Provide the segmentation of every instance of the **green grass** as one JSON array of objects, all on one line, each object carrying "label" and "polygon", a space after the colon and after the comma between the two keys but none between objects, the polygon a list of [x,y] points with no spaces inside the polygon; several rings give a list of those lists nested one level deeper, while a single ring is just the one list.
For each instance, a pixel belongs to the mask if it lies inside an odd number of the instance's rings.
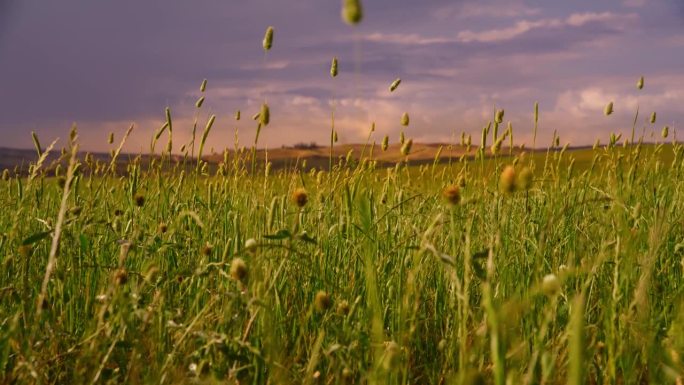
[{"label": "green grass", "polygon": [[[36,167],[32,177],[0,181],[0,261],[0,377],[2,383],[303,383],[452,384],[672,383],[684,373],[684,286],[684,185],[683,148],[676,144],[602,148],[595,150],[541,153],[514,159],[466,159],[445,164],[374,169],[371,162],[358,165],[340,163],[332,172],[281,171],[251,176],[251,166],[221,166],[215,176],[196,171],[170,171],[160,163],[148,168],[131,165],[123,177],[84,163],[67,186],[63,221],[59,221],[65,178],[48,178]],[[534,168],[534,186],[528,191],[501,193],[498,178],[505,164]],[[452,206],[441,196],[444,187],[463,180],[460,204]],[[49,273],[43,302],[40,295],[57,226],[60,230],[54,270]],[[235,257],[245,260],[249,274],[244,284],[231,277],[230,266]],[[551,273],[562,282],[558,295],[545,295],[540,282]],[[300,209],[290,197],[301,186],[308,192],[308,202]],[[313,304],[318,291],[330,294],[330,309]],[[244,247],[251,238],[256,239],[256,249]]]}]

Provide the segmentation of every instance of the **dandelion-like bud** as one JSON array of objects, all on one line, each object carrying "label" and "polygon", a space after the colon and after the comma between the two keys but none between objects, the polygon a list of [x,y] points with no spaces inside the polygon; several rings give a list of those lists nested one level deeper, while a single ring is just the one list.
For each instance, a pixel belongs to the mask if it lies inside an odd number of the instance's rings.
[{"label": "dandelion-like bud", "polygon": [[345,22],[351,25],[356,25],[361,21],[363,17],[363,13],[362,6],[360,0],[343,0],[342,17]]},{"label": "dandelion-like bud", "polygon": [[293,192],[292,197],[292,201],[300,208],[304,207],[308,201],[308,195],[305,189],[303,188],[298,188]]},{"label": "dandelion-like bud", "polygon": [[455,205],[459,204],[461,199],[460,188],[458,185],[450,185],[443,190],[442,194],[443,196],[451,205]]},{"label": "dandelion-like bud", "polygon": [[611,101],[605,106],[604,110],[604,114],[607,116],[611,115],[612,114],[614,110],[613,109],[613,102]]},{"label": "dandelion-like bud", "polygon": [[392,92],[394,92],[400,84],[402,79],[398,78],[394,80],[389,87],[389,91]]},{"label": "dandelion-like bud", "polygon": [[516,179],[516,175],[515,168],[510,165],[505,167],[500,176],[500,188],[503,192],[510,193],[515,192],[516,183],[515,185]]},{"label": "dandelion-like bud", "polygon": [[542,285],[542,292],[549,297],[555,297],[560,292],[561,288],[561,284],[559,278],[554,274],[548,274],[543,278]]},{"label": "dandelion-like bud", "polygon": [[329,295],[329,294],[324,291],[318,291],[315,296],[314,303],[315,306],[318,311],[323,312],[327,311],[331,306],[332,305],[332,301]]},{"label": "dandelion-like bud", "polygon": [[230,268],[230,276],[235,280],[242,283],[246,282],[248,275],[248,271],[247,266],[243,259],[239,258],[235,258],[231,263]]},{"label": "dandelion-like bud", "polygon": [[333,78],[337,76],[338,74],[338,61],[337,57],[333,57],[330,70],[330,74]]},{"label": "dandelion-like bud", "polygon": [[274,27],[270,26],[266,30],[264,38],[262,42],[263,49],[268,52],[272,47],[274,31]]},{"label": "dandelion-like bud", "polygon": [[401,118],[401,125],[404,126],[408,126],[409,124],[409,116],[407,112],[404,112]]}]

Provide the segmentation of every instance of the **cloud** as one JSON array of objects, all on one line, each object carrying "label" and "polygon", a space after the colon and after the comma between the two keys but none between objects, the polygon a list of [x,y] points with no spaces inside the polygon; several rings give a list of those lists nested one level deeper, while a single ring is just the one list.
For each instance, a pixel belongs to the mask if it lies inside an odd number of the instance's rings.
[{"label": "cloud", "polygon": [[512,40],[531,31],[539,29],[556,29],[572,27],[576,28],[584,26],[590,23],[600,23],[611,28],[620,29],[625,28],[637,19],[637,14],[617,14],[609,12],[598,13],[588,12],[586,13],[573,13],[565,19],[549,18],[532,21],[523,20],[510,27],[499,29],[493,29],[481,31],[464,30],[458,33],[457,40],[466,43],[485,43],[502,42]]}]

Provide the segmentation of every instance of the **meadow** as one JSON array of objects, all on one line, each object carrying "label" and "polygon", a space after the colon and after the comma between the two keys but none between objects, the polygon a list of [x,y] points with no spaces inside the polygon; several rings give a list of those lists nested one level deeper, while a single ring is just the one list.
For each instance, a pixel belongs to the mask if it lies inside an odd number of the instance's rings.
[{"label": "meadow", "polygon": [[[251,148],[237,149],[211,161],[203,151],[216,116],[210,116],[202,132],[195,123],[192,142],[178,150],[172,140],[174,126],[168,108],[165,122],[152,139],[150,154],[156,154],[157,141],[169,138],[160,155],[120,162],[128,133],[114,143],[109,160],[80,152],[76,127],[61,151],[34,138],[36,157],[25,174],[5,169],[0,184],[0,383],[265,384],[680,384],[684,382],[684,148],[667,128],[648,138],[613,134],[603,143],[579,150],[561,146],[556,134],[548,148],[531,151],[514,144],[512,127],[505,128],[504,110],[495,110],[477,145],[465,134],[459,144],[444,144],[431,160],[411,158],[417,146],[402,132],[391,162],[378,162],[389,148],[388,139],[362,147],[364,153],[337,153],[333,108],[328,158],[313,168],[296,159],[278,168],[257,152],[259,131],[272,119],[266,102],[256,116],[257,136]],[[272,44],[272,28],[262,42],[266,53]],[[538,111],[529,122],[537,136]],[[351,8],[347,21],[361,20]],[[644,124],[654,132],[655,115]],[[337,60],[332,61],[331,76],[337,76]],[[633,125],[641,128],[638,112]]]}]

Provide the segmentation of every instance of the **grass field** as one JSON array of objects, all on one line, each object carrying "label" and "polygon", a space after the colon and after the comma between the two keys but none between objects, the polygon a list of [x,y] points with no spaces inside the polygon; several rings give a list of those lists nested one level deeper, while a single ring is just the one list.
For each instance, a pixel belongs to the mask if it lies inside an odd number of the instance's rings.
[{"label": "grass field", "polygon": [[267,176],[263,166],[251,168],[248,160],[229,159],[212,176],[202,172],[203,162],[182,172],[155,162],[143,166],[133,163],[119,176],[97,159],[70,160],[57,178],[44,176],[39,160],[28,177],[12,177],[6,172],[0,185],[0,256],[0,375],[4,383],[210,383],[565,384],[644,384],[681,383],[684,366],[680,355],[684,350],[684,210],[682,145],[656,145],[607,146],[592,150],[538,152],[531,156],[472,158],[415,166],[403,162],[389,168],[375,168],[373,161],[340,163],[331,171],[274,170]]},{"label": "grass field", "polygon": [[[111,155],[81,154],[75,127],[61,152],[52,145],[45,147],[33,136],[36,152],[28,168],[22,150],[1,161],[25,166],[2,171],[0,190],[0,384],[432,384],[477,385],[684,384],[684,148],[666,127],[658,137],[654,135],[655,112],[648,121],[651,144],[633,136],[641,122],[637,110],[630,139],[613,134],[603,145],[578,149],[562,148],[556,132],[550,149],[530,151],[514,144],[511,124],[504,130],[504,110],[496,110],[477,145],[466,134],[453,146],[415,143],[403,132],[410,120],[407,112],[401,118],[401,141],[382,138],[359,145],[337,145],[334,96],[331,105],[330,146],[305,149],[258,150],[259,135],[271,118],[265,94],[254,124],[258,128],[252,145],[236,149],[216,155],[204,150],[216,116],[210,115],[203,131],[199,124],[207,81],[200,88],[190,142],[174,148],[171,110],[151,140],[150,153],[126,160],[122,151],[133,126],[117,144],[110,135]],[[348,24],[359,24],[362,14],[359,0],[344,0],[342,16]],[[265,69],[275,30],[269,26],[262,43]],[[532,147],[536,147],[539,112],[536,104]],[[337,58],[331,62],[330,76],[337,77]],[[401,81],[397,78],[386,92],[395,92]],[[156,142],[168,139],[160,152]],[[614,112],[610,101],[604,114]]]}]

